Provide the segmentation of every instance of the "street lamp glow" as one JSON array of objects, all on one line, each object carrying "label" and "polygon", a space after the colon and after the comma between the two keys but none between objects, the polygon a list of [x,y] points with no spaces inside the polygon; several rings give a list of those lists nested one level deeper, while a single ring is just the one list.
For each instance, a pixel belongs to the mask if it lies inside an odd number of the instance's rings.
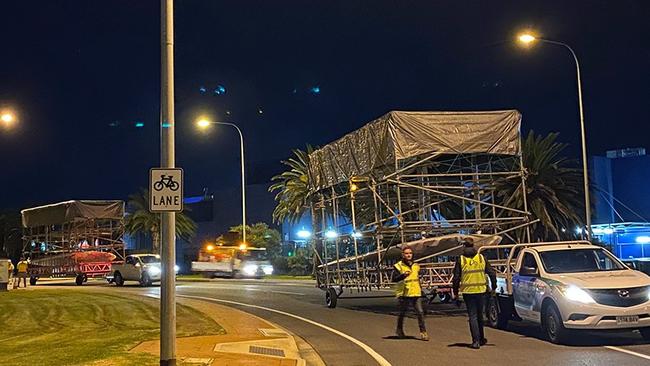
[{"label": "street lamp glow", "polygon": [[528,45],[533,42],[537,39],[536,37],[529,33],[524,33],[518,36],[518,40],[522,43],[526,45]]},{"label": "street lamp glow", "polygon": [[199,119],[196,123],[198,127],[202,128],[206,128],[211,124],[209,120],[202,118],[203,119]]},{"label": "street lamp glow", "polygon": [[10,123],[14,121],[15,121],[15,117],[13,113],[9,112],[3,112],[0,118],[4,123]]},{"label": "street lamp glow", "polygon": [[16,120],[17,119],[15,114],[10,110],[5,110],[0,113],[0,120],[5,126],[5,127],[9,128],[13,125]]}]

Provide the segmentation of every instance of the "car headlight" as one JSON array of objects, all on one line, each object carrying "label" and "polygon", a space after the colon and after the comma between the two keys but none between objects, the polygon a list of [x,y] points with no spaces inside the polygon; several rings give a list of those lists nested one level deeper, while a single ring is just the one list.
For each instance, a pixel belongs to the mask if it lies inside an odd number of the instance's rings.
[{"label": "car headlight", "polygon": [[148,267],[147,268],[147,272],[151,273],[150,274],[155,276],[160,274],[161,273],[161,269],[159,267],[155,266],[150,266]]},{"label": "car headlight", "polygon": [[245,266],[244,265],[243,272],[248,275],[253,275],[257,272],[258,268],[258,265],[253,264],[250,264]]},{"label": "car headlight", "polygon": [[563,294],[568,300],[585,304],[590,304],[595,303],[595,300],[584,290],[574,285],[570,285],[562,289]]},{"label": "car headlight", "polygon": [[174,269],[175,273],[178,273],[180,269],[181,268],[177,265],[174,265]]},{"label": "car headlight", "polygon": [[273,272],[273,266],[269,265],[267,266],[263,266],[263,271],[265,275],[271,275]]}]

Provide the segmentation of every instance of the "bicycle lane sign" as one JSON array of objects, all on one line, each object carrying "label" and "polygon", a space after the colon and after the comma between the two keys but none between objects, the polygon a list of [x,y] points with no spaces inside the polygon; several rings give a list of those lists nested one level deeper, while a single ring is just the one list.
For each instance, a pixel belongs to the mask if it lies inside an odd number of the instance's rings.
[{"label": "bicycle lane sign", "polygon": [[183,212],[183,170],[180,168],[151,168],[150,171],[149,193],[150,191],[149,210],[152,212]]}]

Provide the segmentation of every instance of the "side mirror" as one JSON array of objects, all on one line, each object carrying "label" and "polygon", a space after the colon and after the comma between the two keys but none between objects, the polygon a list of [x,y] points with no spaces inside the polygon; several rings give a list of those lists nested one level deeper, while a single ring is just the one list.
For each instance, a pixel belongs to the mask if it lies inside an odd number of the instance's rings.
[{"label": "side mirror", "polygon": [[537,268],[531,267],[522,266],[522,267],[519,272],[519,274],[523,276],[527,276],[538,277],[539,275],[539,271]]}]

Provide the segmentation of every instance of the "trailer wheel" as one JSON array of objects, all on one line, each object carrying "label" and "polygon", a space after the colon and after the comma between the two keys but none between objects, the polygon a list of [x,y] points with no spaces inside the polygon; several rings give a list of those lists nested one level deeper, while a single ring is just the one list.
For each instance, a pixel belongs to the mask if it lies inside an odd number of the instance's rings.
[{"label": "trailer wheel", "polygon": [[439,292],[437,294],[439,298],[441,303],[449,303],[451,300],[451,295],[447,292]]},{"label": "trailer wheel", "polygon": [[84,282],[84,275],[82,274],[78,274],[77,276],[76,274],[75,281],[76,285],[81,286]]},{"label": "trailer wheel", "polygon": [[124,284],[124,280],[120,272],[118,271],[114,273],[114,278],[113,280],[115,284],[119,287],[123,286]]},{"label": "trailer wheel", "polygon": [[35,276],[30,276],[29,282],[31,286],[32,286],[36,285],[37,281],[38,278]]},{"label": "trailer wheel", "polygon": [[503,330],[507,328],[510,317],[510,307],[505,304],[505,301],[501,301],[498,297],[494,296],[489,297],[486,312],[487,312],[486,317],[490,326],[494,328]]},{"label": "trailer wheel", "polygon": [[338,295],[337,295],[336,291],[333,287],[329,287],[326,291],[325,295],[325,299],[327,307],[330,308],[335,308],[337,304]]}]

